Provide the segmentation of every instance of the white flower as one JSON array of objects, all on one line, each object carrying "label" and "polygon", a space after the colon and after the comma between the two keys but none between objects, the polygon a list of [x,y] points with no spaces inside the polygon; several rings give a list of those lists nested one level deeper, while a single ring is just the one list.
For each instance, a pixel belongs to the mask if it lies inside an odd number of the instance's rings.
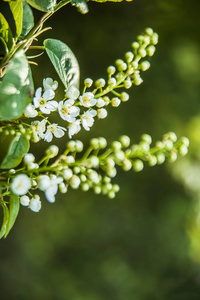
[{"label": "white flower", "polygon": [[73,99],[74,99],[74,100],[78,98],[80,94],[80,91],[74,86],[70,86],[67,91],[66,94],[68,98]]},{"label": "white flower", "polygon": [[36,133],[39,138],[43,139],[45,135],[44,133],[46,129],[46,125],[47,121],[48,120],[44,119],[41,121],[35,121],[30,124],[35,126],[34,128]]},{"label": "white flower", "polygon": [[97,110],[97,115],[99,119],[103,119],[107,117],[107,110],[103,108]]},{"label": "white flower", "polygon": [[101,98],[100,97],[97,101],[96,106],[100,108],[104,106],[105,106],[105,101]]},{"label": "white flower", "polygon": [[60,115],[61,118],[69,122],[69,123],[73,123],[76,119],[80,112],[80,108],[76,106],[73,106],[74,102],[74,100],[73,99],[69,99],[64,102],[62,101],[59,102],[58,107],[58,111]]},{"label": "white flower", "polygon": [[37,110],[36,110],[34,105],[30,103],[26,108],[24,112],[24,115],[29,118],[33,118],[37,116],[38,114]]},{"label": "white flower", "polygon": [[85,130],[89,131],[91,126],[93,125],[94,121],[94,117],[96,116],[97,112],[94,110],[88,110],[82,115],[81,119],[82,117],[82,124]]},{"label": "white flower", "polygon": [[94,97],[94,94],[90,92],[87,92],[85,93],[81,96],[79,97],[81,104],[85,107],[90,107],[95,105],[97,101]]},{"label": "white flower", "polygon": [[69,139],[70,137],[71,139],[73,135],[78,133],[81,129],[80,122],[82,121],[80,120],[81,119],[77,120],[69,125],[68,130]]},{"label": "white flower", "polygon": [[20,201],[21,205],[26,206],[28,206],[30,202],[30,200],[28,196],[25,195],[20,197]]},{"label": "white flower", "polygon": [[[36,90],[35,96],[33,99],[33,103],[35,107],[40,109],[43,113],[48,114],[50,114],[51,111],[55,111],[57,109],[58,105],[58,104],[56,101],[52,100],[54,98],[55,94],[53,90],[46,90],[41,96],[42,90],[42,88],[41,87]],[[52,101],[49,101],[50,100]]]},{"label": "white flower", "polygon": [[53,79],[51,78],[44,78],[43,81],[43,85],[45,90],[56,90],[58,86],[58,82],[57,81],[53,81]]},{"label": "white flower", "polygon": [[63,127],[59,126],[56,124],[52,124],[48,126],[47,125],[47,130],[44,136],[44,140],[48,142],[51,142],[53,137],[53,135],[58,138],[60,138],[64,135],[64,131],[68,130],[67,129]]},{"label": "white flower", "polygon": [[34,212],[39,212],[39,211],[41,208],[41,203],[39,195],[35,195],[30,201],[29,208]]},{"label": "white flower", "polygon": [[55,175],[53,175],[50,180],[48,188],[45,191],[45,195],[48,201],[51,203],[55,202],[55,196],[58,190],[58,184],[60,184],[63,180],[64,179],[60,177],[56,177]]},{"label": "white flower", "polygon": [[27,175],[23,174],[18,174],[20,175],[16,175],[13,180],[10,187],[12,192],[17,195],[25,195],[31,187],[31,181],[29,177]]}]

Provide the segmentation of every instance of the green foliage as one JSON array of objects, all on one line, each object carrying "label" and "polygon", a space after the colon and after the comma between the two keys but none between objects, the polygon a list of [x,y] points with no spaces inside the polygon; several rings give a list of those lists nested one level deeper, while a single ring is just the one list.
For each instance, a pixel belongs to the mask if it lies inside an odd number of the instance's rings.
[{"label": "green foliage", "polygon": [[9,4],[14,20],[15,21],[16,31],[15,37],[17,37],[21,34],[22,28],[22,19],[23,9],[22,2],[21,0],[18,0],[14,1],[10,1]]},{"label": "green foliage", "polygon": [[26,137],[22,134],[21,135],[19,134],[14,137],[10,145],[6,156],[0,166],[2,169],[6,169],[13,168],[19,165],[24,155],[28,152],[29,148],[29,142]]},{"label": "green foliage", "polygon": [[28,61],[23,51],[18,51],[13,57],[8,66],[6,74],[3,78],[0,87],[0,119],[5,120],[13,120],[19,118],[22,114],[26,107],[30,101],[31,92],[33,88],[32,84],[32,80],[31,73],[29,68]]},{"label": "green foliage", "polygon": [[[6,227],[4,235],[4,237],[6,237],[10,231],[14,224],[18,214],[19,210],[19,196],[16,195],[11,193],[9,204],[9,216],[6,208],[6,217],[7,221],[5,220]],[[5,214],[4,215],[5,217]]]},{"label": "green foliage", "polygon": [[24,39],[24,38],[29,31],[31,30],[34,25],[34,17],[31,9],[29,5],[25,2],[23,2],[23,13],[22,28],[21,35],[20,33],[19,39]]},{"label": "green foliage", "polygon": [[61,80],[66,88],[67,88],[71,85],[73,85],[77,87],[79,86],[79,66],[77,60],[75,56],[69,47],[64,43],[58,40],[54,39],[47,39],[44,41],[44,45],[47,53],[51,61]]},{"label": "green foliage", "polygon": [[8,24],[8,23],[3,15],[0,12],[0,54],[5,54],[12,51],[13,47],[13,38],[12,33]]},{"label": "green foliage", "polygon": [[47,12],[49,11],[53,11],[55,6],[56,6],[56,0],[27,0],[25,1],[33,7],[41,11]]},{"label": "green foliage", "polygon": [[9,211],[7,205],[4,203],[1,205],[3,209],[3,220],[0,232],[0,237],[1,239],[4,235],[6,231],[7,223],[8,225],[9,215]]}]

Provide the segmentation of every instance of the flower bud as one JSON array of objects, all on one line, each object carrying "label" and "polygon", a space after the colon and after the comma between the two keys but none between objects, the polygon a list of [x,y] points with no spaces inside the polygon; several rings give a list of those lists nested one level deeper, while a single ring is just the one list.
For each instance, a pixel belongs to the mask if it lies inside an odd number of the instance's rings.
[{"label": "flower bud", "polygon": [[74,189],[77,189],[79,186],[81,182],[80,178],[76,175],[73,175],[70,180],[69,182],[70,186]]},{"label": "flower bud", "polygon": [[24,195],[25,196],[21,196],[20,199],[20,204],[24,206],[28,206],[30,202],[30,200],[28,196]]},{"label": "flower bud", "polygon": [[34,196],[30,201],[29,208],[34,212],[39,212],[39,211],[41,208],[41,203],[39,195],[34,195]]},{"label": "flower bud", "polygon": [[107,72],[111,75],[113,75],[115,73],[116,69],[114,66],[110,66],[107,68]]},{"label": "flower bud", "polygon": [[127,62],[128,63],[132,62],[133,58],[134,58],[134,54],[130,51],[125,53],[125,58]]},{"label": "flower bud", "polygon": [[152,56],[154,55],[156,49],[154,45],[151,45],[147,47],[146,50],[147,55],[151,57]]},{"label": "flower bud", "polygon": [[25,164],[33,163],[35,160],[35,158],[33,154],[32,153],[28,153],[24,156],[23,160]]},{"label": "flower bud", "polygon": [[93,82],[94,81],[90,78],[86,78],[84,81],[84,85],[89,88],[90,87],[92,86]]},{"label": "flower bud", "polygon": [[139,172],[143,170],[144,166],[143,162],[139,159],[136,159],[133,163],[133,170],[137,172]]},{"label": "flower bud", "polygon": [[99,140],[99,145],[100,149],[104,149],[107,145],[107,142],[105,138],[103,137],[101,137],[97,140]]},{"label": "flower bud", "polygon": [[150,67],[150,63],[147,61],[143,61],[140,65],[141,70],[144,71],[148,70]]},{"label": "flower bud", "polygon": [[118,141],[113,141],[111,145],[111,146],[114,151],[118,151],[122,148],[122,144]]},{"label": "flower bud", "polygon": [[83,143],[79,140],[77,140],[76,143],[76,151],[78,152],[82,152],[83,150]]},{"label": "flower bud", "polygon": [[104,79],[102,78],[98,79],[95,83],[96,87],[100,88],[104,87],[106,83]]},{"label": "flower bud", "polygon": [[188,152],[188,150],[187,146],[183,144],[183,145],[180,146],[179,151],[179,152],[181,156],[185,156]]},{"label": "flower bud", "polygon": [[145,57],[147,54],[145,49],[144,48],[140,48],[138,51],[138,53],[141,57]]},{"label": "flower bud", "polygon": [[70,179],[73,175],[73,173],[71,169],[69,168],[65,169],[63,171],[63,177],[66,181]]},{"label": "flower bud", "polygon": [[154,32],[151,38],[151,41],[153,45],[156,45],[158,42],[158,34]]},{"label": "flower bud", "polygon": [[165,159],[165,157],[164,153],[160,152],[158,152],[156,156],[157,160],[157,162],[159,165],[163,163],[164,163]]},{"label": "flower bud", "polygon": [[50,157],[51,158],[55,157],[58,153],[59,151],[59,150],[58,146],[54,145],[51,145],[46,151],[46,155]]},{"label": "flower bud", "polygon": [[103,108],[99,109],[97,111],[97,116],[99,119],[103,119],[107,117],[107,110]]},{"label": "flower bud", "polygon": [[103,107],[104,105],[105,107],[105,101],[101,98],[100,97],[97,101],[96,106],[99,108]]},{"label": "flower bud", "polygon": [[108,84],[111,88],[112,87],[116,86],[116,79],[113,77],[108,80]]},{"label": "flower bud", "polygon": [[154,35],[152,34],[154,33],[152,28],[149,27],[145,29],[145,33],[150,36]]},{"label": "flower bud", "polygon": [[119,98],[116,97],[111,100],[111,105],[114,107],[118,107],[120,105],[121,101]]},{"label": "flower bud", "polygon": [[120,96],[121,96],[121,101],[124,102],[125,102],[129,100],[129,96],[126,92],[122,92]]}]

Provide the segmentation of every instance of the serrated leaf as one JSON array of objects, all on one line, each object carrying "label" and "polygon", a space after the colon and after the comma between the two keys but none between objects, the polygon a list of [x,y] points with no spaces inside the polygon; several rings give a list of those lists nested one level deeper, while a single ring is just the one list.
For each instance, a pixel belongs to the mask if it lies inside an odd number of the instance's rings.
[{"label": "serrated leaf", "polygon": [[21,34],[22,28],[22,16],[23,12],[22,1],[20,0],[16,0],[14,1],[10,1],[9,4],[14,20],[15,21],[16,31],[15,37],[17,37]]},{"label": "serrated leaf", "polygon": [[9,147],[8,152],[6,156],[0,166],[0,168],[5,169],[13,168],[19,165],[22,160],[23,156],[28,152],[30,144],[29,141],[24,135],[16,135],[13,139]]},{"label": "serrated leaf", "polygon": [[44,12],[53,11],[55,6],[56,6],[56,0],[27,0],[25,1],[33,7],[41,11],[46,11]]},{"label": "serrated leaf", "polygon": [[7,223],[5,232],[4,237],[8,237],[7,236],[14,224],[18,214],[19,210],[20,203],[19,202],[19,196],[11,193],[9,204],[9,216],[8,221]]},{"label": "serrated leaf", "polygon": [[0,50],[0,54],[4,55],[7,52],[11,52],[13,48],[13,36],[10,28],[7,21],[6,20],[3,15],[3,14],[0,13],[0,38],[2,42],[1,48]]},{"label": "serrated leaf", "polygon": [[22,27],[22,31],[19,37],[20,40],[24,39],[24,38],[33,27],[34,25],[34,17],[31,9],[29,5],[25,2],[23,2],[23,16]]},{"label": "serrated leaf", "polygon": [[64,43],[58,40],[54,39],[47,39],[44,41],[44,45],[46,49],[47,54],[65,87],[67,88],[71,85],[73,85],[77,87],[79,87],[79,78],[80,74],[78,62],[75,56],[69,47]]},{"label": "serrated leaf", "polygon": [[19,118],[22,114],[30,101],[30,97],[31,97],[30,93],[33,89],[31,75],[27,58],[26,57],[22,50],[14,55],[9,64],[7,70],[6,75],[4,76],[0,86],[0,119],[5,120],[13,120]]},{"label": "serrated leaf", "polygon": [[3,237],[6,231],[6,227],[8,223],[9,217],[9,212],[8,208],[4,202],[2,205],[3,211],[4,217],[3,215],[3,220],[0,232],[0,239]]}]

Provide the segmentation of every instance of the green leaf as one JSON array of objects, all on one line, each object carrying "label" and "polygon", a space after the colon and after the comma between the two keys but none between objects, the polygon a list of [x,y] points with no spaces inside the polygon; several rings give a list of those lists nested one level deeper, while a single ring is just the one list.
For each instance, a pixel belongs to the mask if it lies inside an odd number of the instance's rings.
[{"label": "green leaf", "polygon": [[0,41],[1,39],[0,48],[0,55],[5,55],[7,53],[12,51],[13,47],[13,36],[10,28],[7,21],[6,20],[2,14],[0,12]]},{"label": "green leaf", "polygon": [[14,1],[10,1],[9,4],[11,11],[12,12],[15,23],[16,28],[16,32],[15,37],[17,37],[21,34],[22,28],[22,18],[23,12],[22,1],[20,0],[16,0]]},{"label": "green leaf", "polygon": [[2,205],[3,211],[4,217],[3,215],[3,220],[0,232],[0,239],[3,237],[6,231],[6,227],[8,223],[9,217],[9,212],[8,208],[4,202]]},{"label": "green leaf", "polygon": [[46,11],[44,12],[50,11],[54,11],[54,7],[56,6],[56,0],[27,0],[25,1],[33,7],[41,11]]},{"label": "green leaf", "polygon": [[30,101],[32,90],[33,92],[33,87],[31,73],[29,66],[28,61],[25,55],[22,50],[14,55],[9,64],[7,70],[6,74],[3,79],[0,85],[0,119],[7,120],[13,120],[19,118],[22,114]]},{"label": "green leaf", "polygon": [[28,152],[30,144],[29,141],[24,135],[16,135],[13,139],[9,147],[8,152],[6,156],[0,166],[0,168],[5,169],[13,168],[19,165],[22,160],[23,156]]},{"label": "green leaf", "polygon": [[14,224],[19,211],[19,207],[20,205],[19,200],[19,196],[11,193],[9,205],[9,214],[8,221],[7,223],[4,237],[8,237],[7,236]]},{"label": "green leaf", "polygon": [[51,61],[61,80],[66,88],[67,88],[71,85],[73,85],[77,87],[79,87],[79,78],[80,74],[78,62],[75,56],[71,50],[67,45],[60,41],[55,39],[47,39],[44,41],[44,45],[46,49],[46,51]]},{"label": "green leaf", "polygon": [[[90,0],[92,1],[101,3],[108,2],[121,2],[124,0]],[[127,2],[131,2],[133,0],[126,0]]]},{"label": "green leaf", "polygon": [[23,17],[22,26],[22,30],[21,34],[19,38],[20,40],[24,39],[24,38],[33,27],[34,25],[34,17],[31,9],[29,5],[25,2],[23,2]]}]

